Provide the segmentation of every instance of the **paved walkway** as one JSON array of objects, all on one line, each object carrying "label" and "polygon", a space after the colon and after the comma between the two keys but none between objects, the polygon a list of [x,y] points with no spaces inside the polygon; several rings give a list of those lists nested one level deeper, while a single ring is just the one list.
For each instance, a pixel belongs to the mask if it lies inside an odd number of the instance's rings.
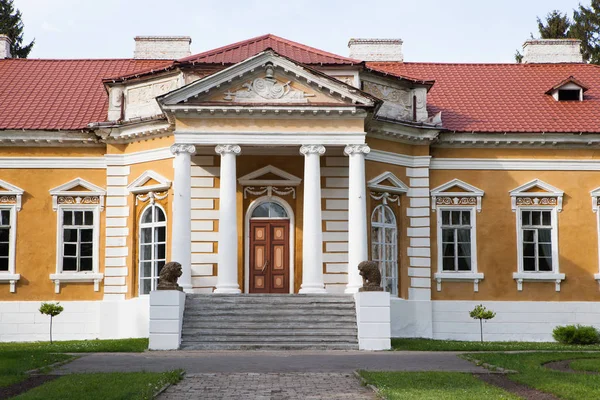
[{"label": "paved walkway", "polygon": [[77,354],[80,358],[57,369],[55,373],[62,374],[96,372],[166,371],[176,369],[183,369],[189,374],[216,373],[246,373],[335,372],[350,373],[355,370],[414,371],[448,371],[485,373],[489,371],[460,358],[453,352],[392,352],[326,351],[223,351],[216,352],[201,351],[156,351],[140,353],[101,353]]},{"label": "paved walkway", "polygon": [[159,396],[158,400],[227,399],[249,399],[268,400],[291,399],[322,399],[373,400],[377,398],[371,390],[361,386],[358,380],[350,374],[343,373],[244,373],[225,374],[195,374],[187,375],[184,381],[168,388],[166,392]]}]

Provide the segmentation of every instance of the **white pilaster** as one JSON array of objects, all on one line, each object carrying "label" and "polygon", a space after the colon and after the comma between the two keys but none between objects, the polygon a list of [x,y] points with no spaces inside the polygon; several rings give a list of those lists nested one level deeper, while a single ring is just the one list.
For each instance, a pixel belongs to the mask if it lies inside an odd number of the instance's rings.
[{"label": "white pilaster", "polygon": [[219,221],[218,246],[218,274],[216,288],[214,293],[241,293],[238,281],[238,249],[237,202],[236,157],[241,151],[240,146],[236,145],[216,145],[215,152],[221,155],[220,184],[220,198]]},{"label": "white pilaster", "polygon": [[302,145],[299,152],[305,156],[304,171],[304,190],[303,207],[304,211],[303,222],[303,264],[302,284],[299,293],[325,293],[323,277],[323,246],[321,200],[321,189],[320,156],[325,153],[325,147],[321,145]]},{"label": "white pilaster", "polygon": [[362,284],[362,280],[358,268],[360,262],[368,260],[368,248],[366,200],[365,159],[365,155],[370,152],[369,146],[365,144],[359,145],[350,145],[346,146],[344,153],[349,156],[349,191],[348,214],[348,283],[345,290],[346,293],[357,293]]},{"label": "white pilaster", "polygon": [[196,150],[194,145],[186,144],[176,144],[171,146],[170,150],[175,156],[173,163],[174,173],[173,192],[174,190],[173,205],[173,216],[171,242],[171,260],[178,262],[182,265],[182,275],[178,281],[179,285],[187,292],[191,291],[192,287],[191,278],[191,167],[191,156]]}]

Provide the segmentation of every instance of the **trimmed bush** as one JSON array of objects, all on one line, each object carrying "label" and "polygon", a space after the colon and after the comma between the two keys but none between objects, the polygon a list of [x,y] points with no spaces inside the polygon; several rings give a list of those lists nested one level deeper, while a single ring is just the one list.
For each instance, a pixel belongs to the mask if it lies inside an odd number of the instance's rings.
[{"label": "trimmed bush", "polygon": [[574,344],[583,345],[596,344],[600,343],[600,333],[594,326],[585,326],[578,324],[576,325],[558,326],[553,331],[553,337],[557,342],[565,344]]}]

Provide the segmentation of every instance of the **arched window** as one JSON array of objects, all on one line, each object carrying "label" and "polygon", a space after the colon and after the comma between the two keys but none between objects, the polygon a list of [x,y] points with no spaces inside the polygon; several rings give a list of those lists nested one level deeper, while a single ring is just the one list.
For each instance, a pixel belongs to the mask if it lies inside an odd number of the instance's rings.
[{"label": "arched window", "polygon": [[386,205],[379,205],[372,212],[371,225],[372,259],[379,264],[382,275],[382,287],[393,295],[397,295],[398,291],[398,250],[397,223],[392,209]]},{"label": "arched window", "polygon": [[160,271],[166,262],[166,216],[164,210],[159,206],[155,204],[150,204],[142,213],[140,218],[139,241],[139,275],[140,279],[139,286],[139,291],[140,295],[149,294],[151,290],[156,290]]},{"label": "arched window", "polygon": [[286,211],[280,204],[273,202],[266,202],[257,206],[252,213],[252,218],[288,218],[288,215]]}]

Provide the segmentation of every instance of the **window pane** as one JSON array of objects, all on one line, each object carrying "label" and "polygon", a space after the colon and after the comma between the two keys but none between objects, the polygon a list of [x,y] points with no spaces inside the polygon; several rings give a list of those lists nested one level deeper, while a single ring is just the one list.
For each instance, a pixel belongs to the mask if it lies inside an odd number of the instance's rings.
[{"label": "window pane", "polygon": [[92,252],[93,250],[93,245],[90,243],[85,243],[80,245],[80,256],[85,257],[90,257],[94,254]]},{"label": "window pane", "polygon": [[66,225],[73,225],[72,211],[65,211],[63,215],[63,224]]},{"label": "window pane", "polygon": [[525,257],[524,258],[523,262],[524,260],[523,267],[524,271],[535,271],[535,258]]},{"label": "window pane", "polygon": [[76,271],[77,269],[77,259],[72,257],[63,257],[63,270],[66,271]]},{"label": "window pane", "polygon": [[549,229],[539,229],[538,232],[538,242],[541,243],[551,243],[551,230]]},{"label": "window pane", "polygon": [[532,216],[532,225],[540,225],[541,223],[541,212],[539,211],[533,211],[531,212]]},{"label": "window pane", "polygon": [[9,254],[9,244],[6,242],[0,242],[0,256],[7,257]]},{"label": "window pane", "polygon": [[1,210],[0,213],[0,225],[2,225],[6,226],[10,225],[10,210]]},{"label": "window pane", "polygon": [[526,242],[534,242],[534,230],[524,230],[523,233],[523,241]]},{"label": "window pane", "polygon": [[259,218],[267,218],[269,215],[269,210],[268,203],[264,203],[255,208],[252,214],[252,217]]},{"label": "window pane", "polygon": [[450,221],[450,212],[448,211],[442,211],[442,224],[445,225],[449,225]]},{"label": "window pane", "polygon": [[539,244],[538,247],[538,253],[539,257],[551,257],[552,255],[552,248],[551,244]]},{"label": "window pane", "polygon": [[140,294],[149,294],[151,290],[151,280],[149,279],[143,279],[140,284]]},{"label": "window pane", "polygon": [[453,225],[457,225],[460,224],[460,211],[453,211],[451,212],[452,218],[452,223]]},{"label": "window pane", "polygon": [[385,212],[385,223],[388,224],[394,224],[395,222],[395,218],[393,213],[389,207],[386,207],[384,208]]},{"label": "window pane", "polygon": [[150,244],[146,245],[141,245],[140,248],[140,260],[150,260],[152,256],[151,255],[151,249],[152,245]]},{"label": "window pane", "polygon": [[77,234],[77,229],[64,229],[63,234],[63,241],[66,242],[70,242],[75,243],[78,241]]},{"label": "window pane", "polygon": [[381,228],[380,228],[373,226],[371,228],[371,241],[374,242],[378,242],[379,240],[379,232]]},{"label": "window pane", "polygon": [[385,243],[390,244],[395,244],[395,229],[391,229],[387,228],[389,229],[385,229]]},{"label": "window pane", "polygon": [[273,218],[276,217],[287,217],[287,214],[284,208],[280,205],[276,203],[269,203],[270,207],[269,214],[269,216]]},{"label": "window pane", "polygon": [[141,265],[141,276],[142,278],[146,278],[151,277],[151,262],[142,262]]},{"label": "window pane", "polygon": [[531,212],[529,211],[522,211],[522,224],[525,225],[531,225]]},{"label": "window pane", "polygon": [[91,271],[92,269],[92,258],[90,257],[80,258],[80,271]]},{"label": "window pane", "polygon": [[150,243],[152,240],[152,229],[150,228],[142,228],[141,231],[141,237],[140,239],[141,243]]},{"label": "window pane", "polygon": [[445,257],[449,257],[454,256],[454,243],[444,243],[443,246],[443,256]]},{"label": "window pane", "polygon": [[461,213],[462,225],[470,225],[470,217],[471,213],[468,211],[462,211]]},{"label": "window pane", "polygon": [[9,240],[9,228],[0,228],[0,242],[8,242]]},{"label": "window pane", "polygon": [[74,211],[74,225],[83,225],[83,219],[84,213],[81,211]]},{"label": "window pane", "polygon": [[158,261],[154,263],[155,272],[155,276],[158,276],[163,267],[164,267],[165,263],[164,261]]},{"label": "window pane", "polygon": [[552,258],[541,257],[543,258],[539,258],[539,271],[543,271],[547,272],[548,271],[552,271]]},{"label": "window pane", "polygon": [[551,212],[549,211],[543,211],[542,214],[542,225],[546,226],[550,226],[551,224]]},{"label": "window pane", "polygon": [[81,229],[80,231],[81,241],[84,242],[92,242],[93,240],[93,229]]},{"label": "window pane", "polygon": [[442,232],[442,238],[443,242],[453,242],[454,240],[454,229],[443,229]]},{"label": "window pane", "polygon": [[443,270],[446,271],[453,271],[455,270],[454,263],[454,257],[444,257],[443,260]]},{"label": "window pane", "polygon": [[534,257],[535,255],[535,244],[531,243],[525,243],[523,246],[523,255],[527,257]]},{"label": "window pane", "polygon": [[148,207],[144,212],[142,215],[141,222],[142,223],[151,223],[152,221],[152,207]]},{"label": "window pane", "polygon": [[459,242],[463,242],[470,243],[470,229],[457,229],[457,241]]},{"label": "window pane", "polygon": [[165,242],[166,238],[166,227],[157,227],[155,230],[155,241],[158,242]]},{"label": "window pane", "polygon": [[85,214],[85,225],[93,225],[93,212],[91,211],[86,211]]},{"label": "window pane", "polygon": [[162,222],[166,220],[166,218],[164,212],[159,207],[155,207],[155,221]]},{"label": "window pane", "polygon": [[3,258],[5,257],[1,258],[0,259],[0,271],[8,271],[8,258]]},{"label": "window pane", "polygon": [[458,271],[470,271],[471,269],[471,260],[470,258],[460,257],[458,259]]},{"label": "window pane", "polygon": [[166,257],[166,245],[164,244],[158,244],[160,245],[156,245],[155,252],[155,258],[158,259],[165,259]]},{"label": "window pane", "polygon": [[64,244],[64,251],[63,255],[66,256],[76,256],[77,254],[77,244]]},{"label": "window pane", "polygon": [[381,260],[380,248],[380,244],[376,243],[373,243],[372,248],[372,258],[375,260]]},{"label": "window pane", "polygon": [[458,256],[461,257],[470,257],[471,255],[471,247],[470,243],[459,243],[458,246]]}]

